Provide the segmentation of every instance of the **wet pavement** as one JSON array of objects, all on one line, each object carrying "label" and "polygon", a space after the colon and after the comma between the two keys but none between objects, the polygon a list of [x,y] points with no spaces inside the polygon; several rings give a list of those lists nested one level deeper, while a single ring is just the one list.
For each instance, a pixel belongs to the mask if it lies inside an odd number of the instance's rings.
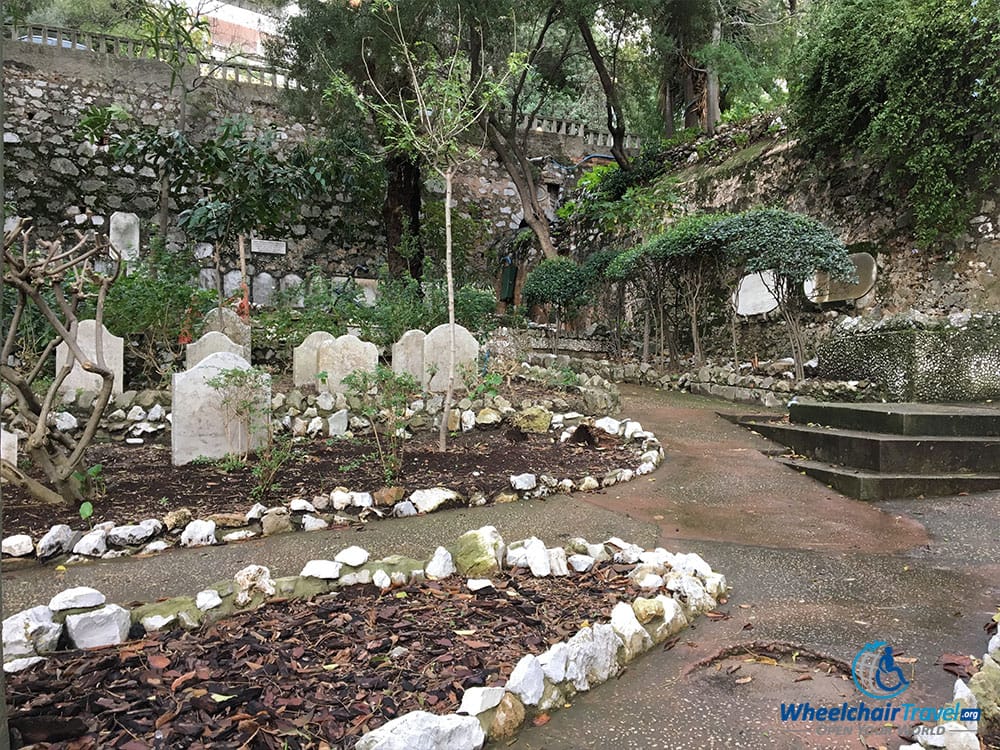
[{"label": "wet pavement", "polygon": [[[47,601],[55,592],[72,585],[93,585],[120,602],[192,593],[252,562],[269,565],[275,575],[297,574],[307,559],[329,557],[347,544],[360,544],[377,556],[398,553],[423,557],[468,529],[492,523],[508,541],[536,535],[552,545],[575,535],[598,541],[613,534],[648,547],[659,544],[673,551],[696,551],[727,577],[732,588],[723,620],[699,619],[670,650],[658,648],[632,663],[624,675],[572,700],[572,709],[556,712],[544,726],[525,728],[512,746],[527,750],[733,748],[830,748],[897,747],[899,726],[863,725],[866,742],[857,735],[830,737],[821,725],[796,725],[779,720],[781,702],[856,703],[860,697],[852,682],[835,673],[804,680],[797,669],[743,661],[743,657],[775,644],[818,653],[848,663],[866,642],[886,639],[905,659],[913,684],[904,697],[910,702],[938,706],[950,701],[954,679],[934,663],[944,653],[982,654],[986,640],[983,628],[1000,601],[1000,492],[952,498],[865,503],[849,499],[761,454],[772,444],[718,417],[715,410],[738,411],[739,407],[709,399],[625,386],[622,414],[639,419],[663,441],[668,458],[655,473],[601,493],[446,512],[424,517],[372,523],[363,531],[333,531],[288,535],[204,550],[174,550],[155,557],[74,566],[62,575],[42,566],[4,569],[4,607],[9,612]],[[721,662],[712,658],[723,651],[736,653]]]}]

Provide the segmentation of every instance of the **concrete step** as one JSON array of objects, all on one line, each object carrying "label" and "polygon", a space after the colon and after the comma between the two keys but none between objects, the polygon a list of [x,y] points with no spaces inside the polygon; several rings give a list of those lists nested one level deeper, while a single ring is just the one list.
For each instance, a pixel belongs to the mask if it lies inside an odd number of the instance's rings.
[{"label": "concrete step", "polygon": [[766,437],[789,447],[796,453],[819,462],[852,467],[858,469],[894,474],[932,475],[941,473],[954,474],[1000,474],[1000,437],[970,437],[920,436],[872,433],[853,430],[759,421],[747,421],[742,423]]},{"label": "concrete step", "polygon": [[944,436],[948,437],[969,436],[1000,437],[1000,407],[984,404],[933,404],[913,403],[855,404],[816,402],[796,402],[789,406],[790,422],[797,424],[817,424],[840,429],[917,436]]},{"label": "concrete step", "polygon": [[778,461],[821,482],[830,486],[842,494],[867,501],[924,496],[930,497],[982,492],[1000,489],[1000,474],[929,474],[883,473],[833,465],[811,460],[778,456]]}]

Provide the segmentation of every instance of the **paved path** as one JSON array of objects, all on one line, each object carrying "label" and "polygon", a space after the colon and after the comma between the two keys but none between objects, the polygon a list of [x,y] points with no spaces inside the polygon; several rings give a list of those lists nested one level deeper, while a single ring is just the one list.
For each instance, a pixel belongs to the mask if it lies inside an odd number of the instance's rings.
[{"label": "paved path", "polygon": [[[986,644],[982,627],[1000,601],[1000,493],[954,498],[869,504],[848,499],[768,458],[758,450],[770,444],[716,416],[714,410],[734,408],[720,401],[626,387],[622,414],[638,418],[664,441],[669,458],[656,473],[602,493],[447,512],[421,518],[373,523],[366,530],[295,534],[205,550],[174,550],[156,557],[72,567],[60,577],[44,566],[4,570],[4,605],[8,612],[46,601],[54,593],[70,585],[93,584],[115,602],[191,593],[251,562],[268,564],[277,576],[297,573],[307,559],[328,556],[349,543],[361,544],[378,556],[398,552],[422,557],[467,529],[493,523],[509,541],[535,534],[552,544],[574,535],[598,540],[614,534],[647,546],[660,544],[674,551],[698,551],[730,580],[729,621],[700,620],[672,650],[655,650],[632,664],[624,676],[574,699],[573,709],[557,712],[545,726],[525,729],[515,745],[522,750],[772,748],[863,748],[856,737],[832,739],[814,733],[791,733],[777,718],[781,700],[829,703],[858,700],[852,684],[834,677],[794,683],[795,674],[776,667],[745,665],[739,673],[755,679],[740,686],[730,674],[697,664],[724,648],[756,641],[783,641],[849,661],[866,641],[886,640],[916,660],[908,699],[937,706],[950,699],[952,679],[933,663],[944,652],[980,654]],[[899,745],[889,729],[874,744]]]}]

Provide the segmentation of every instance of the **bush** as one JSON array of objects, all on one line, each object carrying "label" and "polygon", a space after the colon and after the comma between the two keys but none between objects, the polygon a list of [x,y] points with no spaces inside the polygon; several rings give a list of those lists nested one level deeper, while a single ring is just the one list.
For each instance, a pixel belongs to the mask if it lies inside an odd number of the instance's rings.
[{"label": "bush", "polygon": [[573,317],[580,307],[586,304],[591,283],[587,270],[569,258],[558,257],[544,260],[528,274],[522,289],[522,300],[527,306],[542,305],[552,305],[555,309],[557,326],[563,320]]}]

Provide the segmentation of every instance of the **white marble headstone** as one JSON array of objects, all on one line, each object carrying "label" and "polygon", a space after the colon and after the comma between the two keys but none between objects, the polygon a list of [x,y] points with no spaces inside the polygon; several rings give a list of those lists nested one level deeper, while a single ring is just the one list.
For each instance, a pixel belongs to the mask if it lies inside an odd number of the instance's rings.
[{"label": "white marble headstone", "polygon": [[[113,375],[112,394],[121,394],[123,390],[123,357],[124,343],[123,338],[111,334],[103,325],[98,328],[96,321],[91,319],[78,322],[77,343],[84,355],[97,364],[103,364]],[[99,392],[103,383],[101,376],[83,369],[81,364],[77,359],[74,363],[70,373],[60,386],[59,393],[72,393],[79,389]],[[70,350],[65,341],[56,346],[56,370],[57,374],[70,360]]]},{"label": "white marble headstone", "polygon": [[[434,392],[443,392],[447,390],[449,362],[450,358],[450,327],[447,323],[436,327],[426,335],[424,340],[423,371],[422,384],[425,391]],[[462,326],[455,325],[455,353],[456,389],[463,385],[458,373],[463,366],[478,366],[479,344],[469,331]]]},{"label": "white marble headstone", "polygon": [[308,385],[317,385],[316,376],[319,371],[318,362],[318,352],[321,344],[334,341],[336,337],[325,331],[317,331],[308,335],[299,346],[295,347],[293,351],[293,384],[297,387]]},{"label": "white marble headstone", "polygon": [[771,270],[747,275],[742,278],[735,293],[733,303],[737,314],[744,316],[760,315],[773,311],[778,307],[778,302],[771,291],[775,284],[775,276]]},{"label": "white marble headstone", "polygon": [[332,341],[323,342],[318,346],[317,365],[319,373],[325,373],[325,382],[319,385],[321,390],[344,393],[348,390],[342,381],[346,376],[357,370],[374,372],[378,363],[378,350],[374,343],[362,341],[352,334],[345,334]]}]

